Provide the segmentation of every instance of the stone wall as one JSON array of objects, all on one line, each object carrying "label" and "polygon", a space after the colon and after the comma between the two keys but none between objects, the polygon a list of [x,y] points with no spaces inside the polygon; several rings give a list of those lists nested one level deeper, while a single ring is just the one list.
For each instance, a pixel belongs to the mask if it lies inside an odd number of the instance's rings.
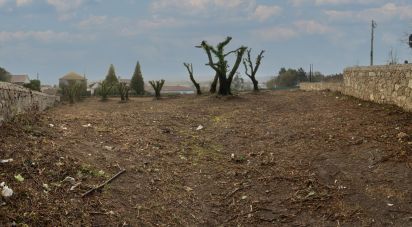
[{"label": "stone wall", "polygon": [[388,65],[378,66],[356,67],[346,68],[344,71],[344,79],[343,83],[301,83],[301,90],[326,90],[339,91],[344,94],[356,97],[361,99],[379,103],[392,104],[399,106],[408,111],[412,111],[412,64],[406,64],[402,65]]},{"label": "stone wall", "polygon": [[323,82],[318,82],[314,83],[302,83],[300,84],[300,88],[301,90],[310,91],[318,91],[327,90],[341,92],[343,87],[341,83]]},{"label": "stone wall", "polygon": [[15,85],[10,83],[0,82],[0,122],[7,120],[19,113],[23,113],[34,110],[42,111],[49,107],[53,106],[61,100],[59,96],[48,95],[44,93],[33,91],[30,90],[21,86]]}]

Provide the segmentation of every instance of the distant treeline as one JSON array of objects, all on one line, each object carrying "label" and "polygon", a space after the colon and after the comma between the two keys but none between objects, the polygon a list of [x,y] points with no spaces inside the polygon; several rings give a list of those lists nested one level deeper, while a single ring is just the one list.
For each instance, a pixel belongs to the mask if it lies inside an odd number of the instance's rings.
[{"label": "distant treeline", "polygon": [[270,89],[282,88],[287,87],[294,87],[298,86],[300,82],[319,82],[323,81],[328,82],[338,82],[343,81],[343,74],[335,74],[326,76],[320,72],[316,71],[311,74],[305,71],[301,68],[297,69],[288,68],[290,69],[281,68],[277,76],[275,76],[266,83],[267,87]]}]

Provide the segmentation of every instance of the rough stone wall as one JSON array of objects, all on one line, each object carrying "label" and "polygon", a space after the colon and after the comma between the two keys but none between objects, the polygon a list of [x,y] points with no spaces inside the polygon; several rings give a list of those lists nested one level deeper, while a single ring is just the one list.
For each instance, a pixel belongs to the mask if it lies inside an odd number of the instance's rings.
[{"label": "rough stone wall", "polygon": [[342,83],[323,82],[318,82],[314,83],[300,83],[300,88],[301,90],[310,91],[319,91],[326,90],[342,92],[342,87],[343,89]]},{"label": "rough stone wall", "polygon": [[12,84],[10,83],[0,82],[0,122],[7,120],[19,113],[24,113],[29,111],[34,110],[42,111],[49,107],[53,106],[60,101],[60,97],[47,94],[30,90],[21,86]]},{"label": "rough stone wall", "polygon": [[403,108],[409,111],[412,111],[412,64],[405,64],[403,65],[388,65],[382,66],[360,67],[347,68],[344,72],[344,93],[361,99],[368,100],[380,103],[394,104]]},{"label": "rough stone wall", "polygon": [[388,65],[378,66],[356,67],[346,68],[344,71],[344,79],[343,83],[301,83],[301,89],[309,91],[312,90],[324,90],[339,91],[344,94],[356,97],[361,99],[379,103],[392,104],[399,106],[408,111],[412,111],[412,64],[405,64],[403,65]]}]

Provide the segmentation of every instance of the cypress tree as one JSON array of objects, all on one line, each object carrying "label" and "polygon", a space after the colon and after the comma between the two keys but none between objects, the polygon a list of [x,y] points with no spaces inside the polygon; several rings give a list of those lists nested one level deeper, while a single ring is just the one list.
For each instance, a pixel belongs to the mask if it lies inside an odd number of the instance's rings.
[{"label": "cypress tree", "polygon": [[131,85],[132,89],[136,92],[137,95],[143,95],[144,93],[144,82],[141,70],[140,64],[141,63],[137,62],[134,73],[131,80]]},{"label": "cypress tree", "polygon": [[107,75],[105,79],[106,82],[112,85],[114,85],[118,83],[118,79],[115,72],[115,68],[114,68],[113,64],[111,64],[108,71]]}]

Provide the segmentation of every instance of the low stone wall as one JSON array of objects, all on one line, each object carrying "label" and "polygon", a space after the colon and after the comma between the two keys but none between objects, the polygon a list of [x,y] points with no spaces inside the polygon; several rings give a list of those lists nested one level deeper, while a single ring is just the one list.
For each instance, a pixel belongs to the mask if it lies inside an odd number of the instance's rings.
[{"label": "low stone wall", "polygon": [[344,94],[356,97],[361,99],[379,103],[392,104],[399,106],[408,111],[412,111],[412,64],[406,64],[402,65],[388,65],[378,66],[356,67],[346,68],[344,71],[344,79],[343,83],[301,83],[301,90],[324,90],[339,91]]},{"label": "low stone wall", "polygon": [[10,83],[0,82],[0,123],[4,121],[9,119],[17,114],[23,113],[34,110],[42,111],[49,107],[56,105],[56,103],[60,101],[60,97],[47,94],[30,90],[21,86],[15,85]]},{"label": "low stone wall", "polygon": [[394,104],[403,108],[408,111],[412,111],[412,64],[405,64],[403,65],[388,65],[382,66],[360,67],[347,68],[344,72],[344,81],[345,91],[344,93],[361,99],[368,100],[380,103]]},{"label": "low stone wall", "polygon": [[323,82],[317,82],[315,83],[302,83],[300,84],[300,88],[301,90],[310,91],[317,91],[328,90],[333,91],[342,92],[343,84],[341,83]]}]

